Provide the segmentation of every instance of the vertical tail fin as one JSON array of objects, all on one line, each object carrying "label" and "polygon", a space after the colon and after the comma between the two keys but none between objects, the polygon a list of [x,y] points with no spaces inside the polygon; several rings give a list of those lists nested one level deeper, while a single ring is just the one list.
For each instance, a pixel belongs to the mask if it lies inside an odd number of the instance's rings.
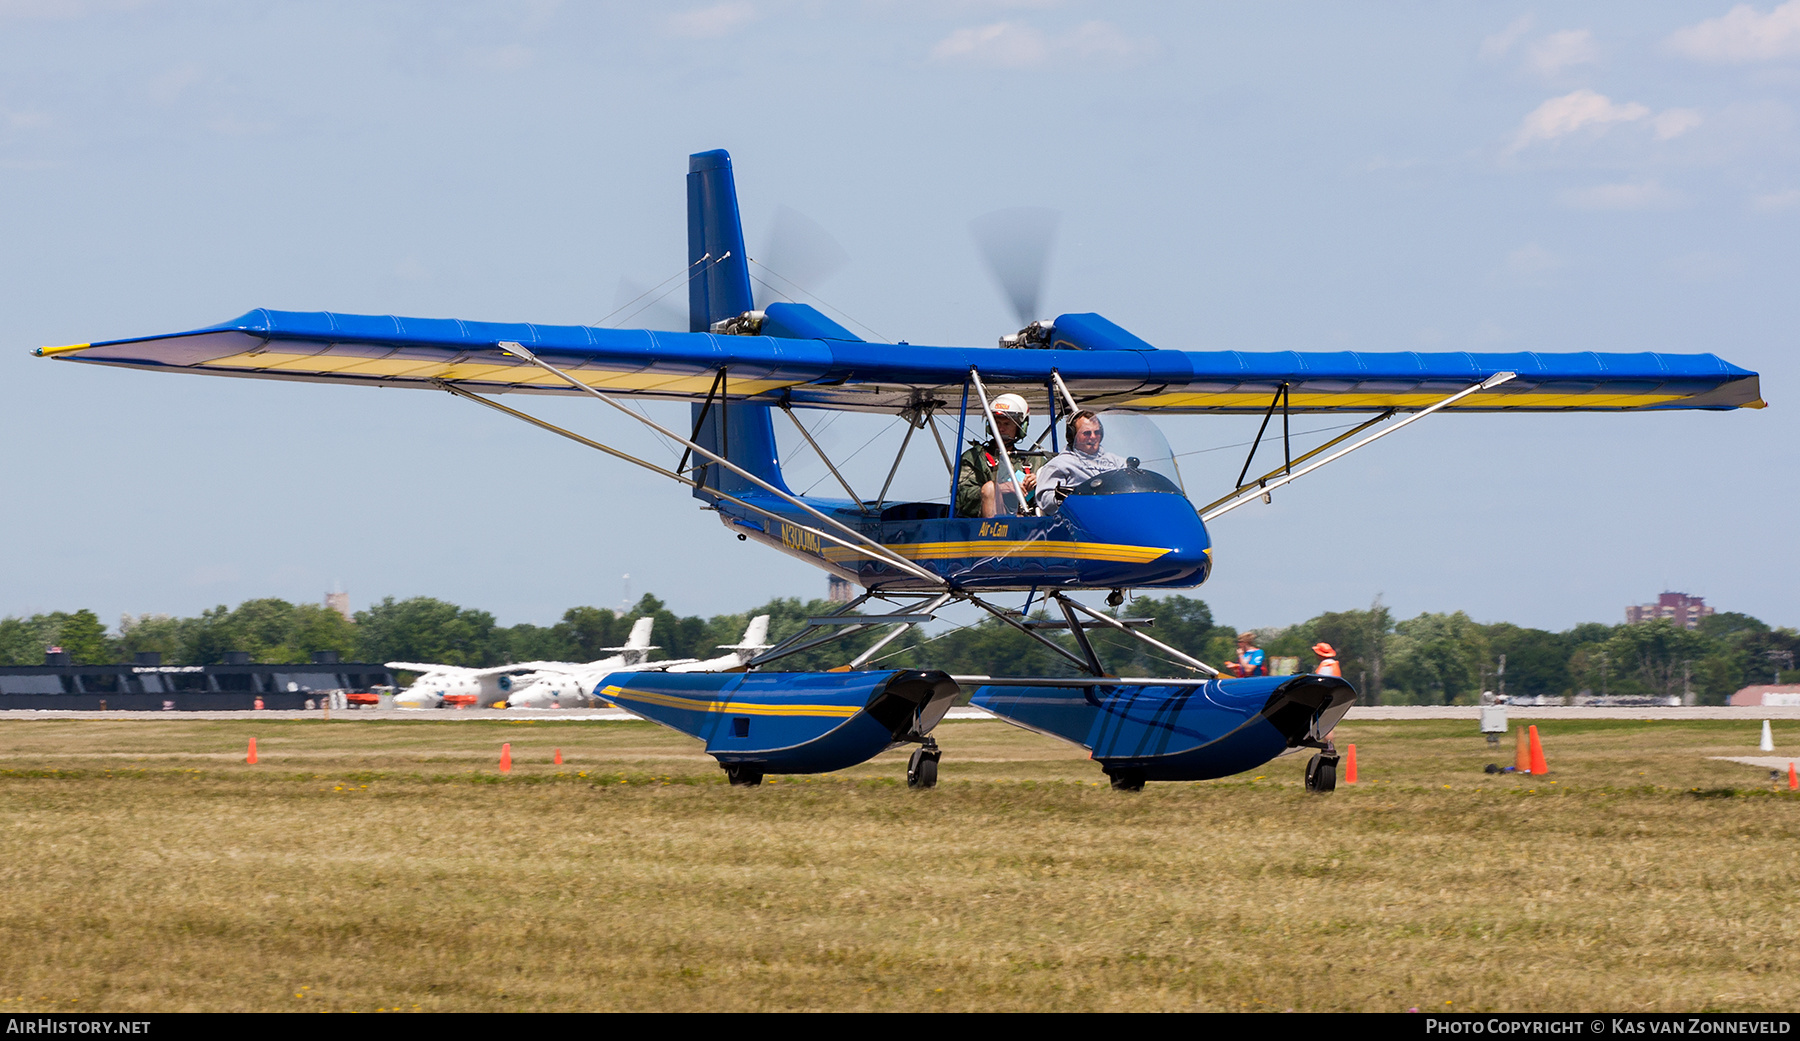
[{"label": "vertical tail fin", "polygon": [[[738,316],[754,308],[747,258],[730,157],[723,149],[691,155],[687,182],[688,198],[689,288],[690,331],[707,333],[715,322]],[[692,407],[696,442],[777,487],[787,489],[780,473],[770,407],[729,401],[731,374],[727,369],[724,380],[724,399]],[[708,489],[739,495],[761,491],[755,485],[723,467],[700,458],[695,465],[696,497],[709,501]]]},{"label": "vertical tail fin", "polygon": [[771,645],[766,641],[771,616],[765,614],[755,616],[749,623],[738,645],[719,645],[719,649],[738,651],[756,651],[768,649]]},{"label": "vertical tail fin", "polygon": [[730,157],[723,149],[690,155],[690,171],[687,178],[688,198],[689,288],[690,332],[708,332],[714,322],[737,316],[754,308],[743,235]]}]

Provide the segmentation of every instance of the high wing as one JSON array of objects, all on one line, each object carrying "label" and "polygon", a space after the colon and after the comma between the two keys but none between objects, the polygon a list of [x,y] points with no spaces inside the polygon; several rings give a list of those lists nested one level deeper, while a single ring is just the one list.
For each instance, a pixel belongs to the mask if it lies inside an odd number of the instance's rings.
[{"label": "high wing", "polygon": [[1159,350],[1098,314],[1058,316],[1046,349],[948,347],[865,342],[808,305],[779,303],[758,314],[759,335],[696,333],[258,310],[215,326],[169,335],[37,349],[40,356],[106,365],[230,376],[430,388],[449,383],[479,392],[576,393],[555,375],[506,352],[502,345],[514,341],[591,386],[623,397],[699,401],[721,391],[732,399],[790,403],[806,407],[876,411],[957,404],[971,367],[992,387],[1043,391],[1055,371],[1084,406],[1165,413],[1260,413],[1285,382],[1291,411],[1375,411],[1418,408],[1500,371],[1516,372],[1516,380],[1455,405],[1461,411],[1627,410],[1762,407],[1758,375],[1709,354],[1609,353],[1242,352]]}]

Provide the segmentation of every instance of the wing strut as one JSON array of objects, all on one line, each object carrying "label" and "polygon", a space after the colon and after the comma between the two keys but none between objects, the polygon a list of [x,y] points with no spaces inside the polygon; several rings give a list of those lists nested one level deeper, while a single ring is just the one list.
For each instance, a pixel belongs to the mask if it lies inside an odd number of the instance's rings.
[{"label": "wing strut", "polygon": [[[887,615],[861,616],[850,613],[878,594],[865,592],[831,615],[809,619],[808,625],[747,662],[745,667],[750,670],[787,656],[830,643],[865,629],[888,624],[905,623],[876,645],[877,649],[919,621],[929,619],[934,611],[955,595],[950,593],[938,594],[882,593],[880,598],[889,602],[906,601],[897,610]],[[806,639],[818,629],[840,627],[827,635]],[[862,664],[875,649],[871,649],[851,666]]]},{"label": "wing strut", "polygon": [[1259,497],[1264,497],[1275,488],[1291,482],[1319,468],[1475,393],[1500,385],[1516,377],[1517,373],[1508,371],[1498,373],[1479,383],[1470,386],[1402,419],[1398,422],[1342,449],[1311,465],[1268,481],[1244,488],[1228,497],[1221,505],[1216,505],[1201,514],[1201,520],[1206,523]]},{"label": "wing strut", "polygon": [[862,500],[854,491],[810,433],[793,413],[791,404],[785,399],[778,405],[799,430],[802,435],[850,498],[865,515],[868,511]]},{"label": "wing strut", "polygon": [[[649,470],[685,486],[703,491],[763,517],[789,524],[844,548],[860,552],[864,547],[827,532],[802,524],[797,524],[775,512],[716,489],[708,489],[687,477],[565,429],[540,418],[499,403],[440,379],[436,384],[448,393],[483,405],[606,454]],[[928,575],[933,581],[942,582],[937,577]]]},{"label": "wing strut", "polygon": [[1124,632],[1143,642],[1175,657],[1183,663],[1212,678],[1219,677],[1219,672],[1211,666],[1168,645],[1147,636],[1121,621],[1091,609],[1059,593],[1051,594],[1061,603],[1073,626],[1075,620],[1070,612],[1070,607],[1100,623]]},{"label": "wing strut", "polygon": [[1235,483],[1241,488],[1262,439],[1278,403],[1282,406],[1283,426],[1282,433],[1284,448],[1285,469],[1290,473],[1292,465],[1289,431],[1289,383],[1283,380],[1272,398],[1238,479]]},{"label": "wing strut", "polygon": [[[727,366],[721,366],[694,425],[692,439],[697,439],[716,398],[722,395],[727,380]],[[684,450],[676,468],[677,472],[686,473],[688,469],[686,464],[691,455],[691,450]],[[720,444],[727,444],[728,440],[722,436]]]},{"label": "wing strut", "polygon": [[715,453],[621,404],[611,396],[588,385],[539,358],[521,344],[511,341],[498,344],[502,350],[518,356],[563,380],[576,389],[596,398],[636,421],[681,444],[697,454],[721,465],[770,493],[844,533],[872,551],[873,555],[894,567],[940,588],[947,587],[948,583],[941,577],[919,567],[881,543],[826,515],[801,499],[780,489]]},{"label": "wing strut", "polygon": [[913,419],[918,417],[916,412],[910,417],[903,411],[902,418],[907,420],[907,429],[894,461],[877,497],[876,503],[878,510],[885,503],[886,497],[899,466],[904,458],[912,436],[917,428],[913,423]]},{"label": "wing strut", "polygon": [[1270,480],[1281,474],[1284,468],[1290,470],[1293,463],[1302,463],[1355,436],[1365,430],[1386,421],[1394,415],[1396,410],[1391,408],[1291,460],[1283,467],[1279,467],[1248,483],[1240,483],[1233,491],[1206,505],[1198,511],[1203,514],[1251,487],[1261,488]]},{"label": "wing strut", "polygon": [[977,391],[983,407],[984,419],[1002,458],[1006,481],[995,481],[996,506],[1004,505],[1000,489],[1002,484],[1011,485],[1014,489],[1012,497],[1018,499],[1018,510],[1008,509],[1002,512],[1023,514],[1024,504],[1022,496],[1017,490],[1017,472],[1013,464],[1003,438],[994,425],[993,410],[984,386],[975,367],[971,366],[969,372],[971,381]]}]

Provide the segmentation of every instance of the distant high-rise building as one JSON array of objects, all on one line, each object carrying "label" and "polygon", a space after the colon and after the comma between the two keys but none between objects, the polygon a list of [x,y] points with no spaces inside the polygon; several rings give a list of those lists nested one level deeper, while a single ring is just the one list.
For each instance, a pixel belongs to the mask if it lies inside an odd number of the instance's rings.
[{"label": "distant high-rise building", "polygon": [[853,585],[844,579],[835,575],[828,575],[828,594],[827,598],[830,602],[847,603],[854,599]]},{"label": "distant high-rise building", "polygon": [[324,598],[324,606],[328,609],[336,611],[348,621],[354,621],[347,592],[328,592]]},{"label": "distant high-rise building", "polygon": [[1686,629],[1695,629],[1703,618],[1715,613],[1715,609],[1706,605],[1702,597],[1692,597],[1682,592],[1663,592],[1654,603],[1626,607],[1627,624],[1632,624],[1660,619],[1666,619]]}]

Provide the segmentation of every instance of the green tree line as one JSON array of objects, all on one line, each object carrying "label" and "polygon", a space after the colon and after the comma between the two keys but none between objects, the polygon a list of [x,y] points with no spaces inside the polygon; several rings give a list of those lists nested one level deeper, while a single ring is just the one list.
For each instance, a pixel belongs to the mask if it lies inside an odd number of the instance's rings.
[{"label": "green tree line", "polygon": [[[49,647],[62,647],[76,664],[128,663],[140,651],[160,651],[164,664],[217,664],[231,651],[244,651],[261,663],[306,662],[317,651],[335,651],[345,660],[380,662],[398,660],[476,666],[535,660],[592,661],[624,643],[635,620],[653,616],[654,659],[713,657],[719,646],[738,642],[750,617],[769,613],[771,641],[779,641],[840,606],[823,600],[776,599],[742,613],[705,617],[677,615],[648,593],[626,613],[588,606],[571,608],[554,624],[500,626],[490,613],[426,597],[385,599],[348,619],[322,606],[268,598],[212,608],[193,618],[129,614],[110,633],[91,610],[0,618],[0,665],[37,665]],[[1397,620],[1378,602],[1368,609],[1326,613],[1289,627],[1259,630],[1259,642],[1270,655],[1298,657],[1304,672],[1318,661],[1310,648],[1320,640],[1332,644],[1363,703],[1466,704],[1503,685],[1513,695],[1566,696],[1581,693],[1660,697],[1692,695],[1701,704],[1718,704],[1745,685],[1799,679],[1800,634],[1735,612],[1714,614],[1689,631],[1662,620],[1634,625],[1587,623],[1559,633],[1502,623],[1478,624],[1461,611]],[[913,629],[879,650],[867,667],[937,668],[959,674],[1069,675],[1071,664],[1010,625],[986,617],[976,623],[932,634]],[[1206,602],[1181,595],[1138,599],[1114,614],[1153,619],[1147,635],[1215,666],[1233,655],[1236,629],[1216,623]],[[1190,675],[1174,658],[1114,630],[1090,630],[1089,641],[1112,673],[1131,676]],[[781,668],[811,672],[843,666],[886,633],[874,630],[785,658]],[[1079,656],[1069,634],[1050,638]]]}]

